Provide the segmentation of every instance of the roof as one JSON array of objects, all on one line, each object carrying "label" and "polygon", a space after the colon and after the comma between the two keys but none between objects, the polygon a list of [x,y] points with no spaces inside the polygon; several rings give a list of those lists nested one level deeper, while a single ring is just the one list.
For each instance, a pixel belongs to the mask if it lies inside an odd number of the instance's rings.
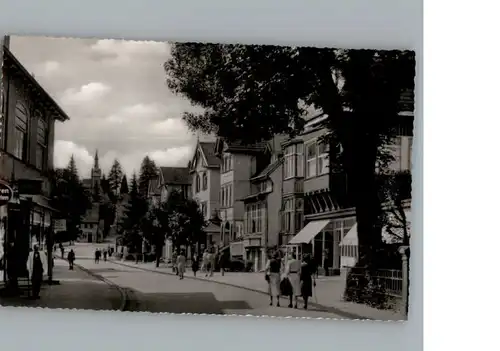
[{"label": "roof", "polygon": [[253,177],[252,176],[251,180],[255,180],[265,178],[269,176],[283,161],[283,158],[280,158],[275,161],[276,162],[271,163],[259,173]]},{"label": "roof", "polygon": [[221,160],[216,156],[215,151],[216,142],[199,142],[200,147],[204,155],[207,162],[207,166],[210,167],[219,167],[221,163]]},{"label": "roof", "polygon": [[8,67],[7,63],[14,66],[29,83],[36,91],[40,96],[44,100],[48,102],[50,108],[54,114],[54,118],[60,121],[64,121],[69,120],[69,117],[55,101],[27,70],[7,47],[3,44],[3,53],[4,67]]},{"label": "roof", "polygon": [[160,167],[161,179],[161,185],[189,185],[190,183],[189,169],[186,167]]}]

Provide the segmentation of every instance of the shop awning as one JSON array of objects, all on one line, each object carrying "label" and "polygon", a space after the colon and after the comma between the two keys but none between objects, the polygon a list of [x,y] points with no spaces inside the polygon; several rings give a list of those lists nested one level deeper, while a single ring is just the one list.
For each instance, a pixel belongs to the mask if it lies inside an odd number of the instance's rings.
[{"label": "shop awning", "polygon": [[330,223],[329,219],[325,220],[321,220],[309,222],[297,235],[290,240],[288,244],[300,244],[304,243],[305,244],[310,243],[315,236],[319,233]]},{"label": "shop awning", "polygon": [[[358,245],[357,222],[343,238],[339,246],[356,246]],[[396,237],[388,232],[387,227],[382,228],[382,238],[383,242],[388,243],[395,243],[398,241]],[[411,215],[410,210],[405,210],[405,215],[408,223],[412,222],[411,221]],[[400,232],[402,238],[403,230],[398,228],[395,232]],[[398,234],[399,237],[399,233]]]}]

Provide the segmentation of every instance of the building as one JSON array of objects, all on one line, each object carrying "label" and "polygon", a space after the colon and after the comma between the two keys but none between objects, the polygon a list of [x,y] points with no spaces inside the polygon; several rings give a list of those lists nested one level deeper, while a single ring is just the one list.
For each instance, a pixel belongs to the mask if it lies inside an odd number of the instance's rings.
[{"label": "building", "polygon": [[101,183],[102,171],[99,164],[99,160],[98,151],[96,150],[94,158],[94,163],[91,171],[90,178],[83,179],[83,184],[93,199],[91,208],[86,213],[81,222],[81,231],[84,241],[92,243],[102,242],[104,235],[104,227],[100,220],[100,202],[93,196],[98,195],[106,195],[102,193]]},{"label": "building", "polygon": [[[322,142],[320,138],[328,132],[323,123],[328,117],[323,113],[307,121],[304,131],[299,137],[284,143],[285,151],[283,195],[283,213],[285,226],[283,233],[288,249],[300,256],[303,251],[308,251],[312,253],[326,274],[339,274],[342,267],[341,257],[350,264],[355,264],[358,255],[355,208],[347,190],[347,178],[345,174],[330,172],[329,167],[329,151],[328,146]],[[388,146],[389,152],[394,156],[394,160],[387,168],[396,171],[411,170],[411,161],[413,126],[413,113],[401,112],[398,124],[398,131],[394,143]],[[351,231],[349,244],[341,244],[343,239]],[[340,247],[344,245],[343,255]]]},{"label": "building", "polygon": [[210,246],[218,246],[220,243],[220,223],[216,220],[214,220],[214,216],[218,216],[219,207],[220,181],[220,169],[221,161],[215,154],[215,142],[202,142],[198,141],[192,158],[189,164],[189,168],[192,184],[192,197],[199,203],[201,212],[203,213],[204,217],[208,224],[204,231],[206,235],[206,239],[201,244],[201,249]]},{"label": "building", "polygon": [[[6,182],[14,191],[14,196],[8,204],[0,207],[0,237],[2,250],[9,247],[15,249],[19,256],[21,262],[28,257],[29,249],[35,242],[43,247],[46,243],[50,256],[52,251],[53,220],[58,212],[50,206],[51,183],[50,175],[53,170],[54,136],[55,121],[63,122],[69,119],[66,114],[17,59],[9,49],[9,38],[5,37],[3,45],[2,85],[0,124],[0,179]],[[51,277],[51,267],[46,267],[45,271]]]},{"label": "building", "polygon": [[254,271],[259,271],[265,268],[268,251],[279,249],[280,241],[282,197],[283,158],[279,141],[273,140],[268,147],[268,152],[272,155],[269,164],[262,170],[250,178],[250,195],[242,199],[245,206],[244,229],[244,234],[241,243],[245,252],[244,260],[252,267]]},{"label": "building", "polygon": [[82,180],[84,187],[88,190],[90,194],[94,194],[97,191],[101,192],[101,185],[102,171],[100,167],[99,162],[98,150],[96,150],[94,158],[94,162],[93,166],[91,170],[90,178],[86,178]]},{"label": "building", "polygon": [[215,153],[221,161],[220,170],[220,206],[219,217],[221,220],[221,228],[219,249],[222,250],[229,248],[231,258],[245,259],[245,250],[243,245],[245,206],[243,199],[251,195],[251,178],[262,171],[269,165],[271,158],[271,154],[269,151],[269,144],[266,142],[257,143],[252,145],[246,145],[236,142],[229,143],[218,137],[215,147]]}]

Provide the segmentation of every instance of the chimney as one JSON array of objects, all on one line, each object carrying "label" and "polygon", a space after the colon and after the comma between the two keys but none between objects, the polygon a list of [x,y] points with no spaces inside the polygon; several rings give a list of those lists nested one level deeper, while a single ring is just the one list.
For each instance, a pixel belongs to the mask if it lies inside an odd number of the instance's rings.
[{"label": "chimney", "polygon": [[3,45],[8,49],[10,49],[10,37],[9,35],[5,35],[3,38]]}]

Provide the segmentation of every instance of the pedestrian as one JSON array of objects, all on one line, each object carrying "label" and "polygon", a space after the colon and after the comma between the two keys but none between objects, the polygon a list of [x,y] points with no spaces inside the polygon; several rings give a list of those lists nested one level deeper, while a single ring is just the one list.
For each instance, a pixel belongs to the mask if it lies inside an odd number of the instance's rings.
[{"label": "pedestrian", "polygon": [[301,270],[300,278],[301,284],[301,294],[304,301],[304,309],[308,309],[308,302],[309,298],[313,296],[313,286],[316,286],[315,280],[314,275],[315,277],[315,265],[312,258],[310,254],[305,254],[303,260]]},{"label": "pedestrian", "polygon": [[43,279],[44,267],[42,260],[41,253],[40,253],[37,245],[35,245],[30,253],[28,257],[27,267],[29,272],[32,286],[32,299],[39,299],[39,296]]},{"label": "pedestrian", "polygon": [[73,270],[74,268],[75,254],[73,250],[72,248],[68,254],[67,258],[69,265],[69,270]]},{"label": "pedestrian", "polygon": [[64,247],[62,243],[59,243],[59,246],[61,254],[61,258],[64,258]]},{"label": "pedestrian", "polygon": [[101,256],[101,253],[99,249],[96,249],[95,252],[95,263],[98,264]]},{"label": "pedestrian", "polygon": [[219,254],[219,260],[218,260],[220,271],[222,276],[224,276],[226,265],[226,258],[224,253],[220,253],[222,254]]},{"label": "pedestrian", "polygon": [[199,268],[199,259],[198,255],[194,255],[192,259],[192,269],[194,277],[196,277],[197,272]]},{"label": "pedestrian", "polygon": [[178,255],[177,250],[174,250],[173,254],[172,255],[172,267],[174,274],[175,272],[177,276],[178,274],[177,265],[177,261]]},{"label": "pedestrian", "polygon": [[202,272],[206,273],[206,278],[208,275],[209,257],[209,254],[208,249],[206,249],[203,254],[202,259]]},{"label": "pedestrian", "polygon": [[294,299],[294,306],[292,303],[292,298],[290,299],[290,303],[288,307],[293,308],[291,307],[298,308],[298,297],[301,295],[300,280],[301,262],[296,259],[296,254],[292,252],[288,260],[285,275],[288,279],[292,287],[292,295]]},{"label": "pedestrian", "polygon": [[280,257],[278,252],[275,252],[273,256],[267,263],[265,271],[266,277],[266,281],[268,281],[269,286],[270,306],[274,305],[273,304],[273,297],[276,297],[277,307],[280,307],[280,289],[281,267],[281,262]]},{"label": "pedestrian", "polygon": [[184,250],[181,250],[180,254],[177,257],[177,274],[179,275],[179,279],[182,280],[184,277],[185,268],[186,262],[186,258]]},{"label": "pedestrian", "polygon": [[103,250],[103,259],[105,263],[107,260],[108,252],[107,250]]},{"label": "pedestrian", "polygon": [[215,259],[216,261],[214,249],[212,248],[209,253],[209,277],[213,277],[213,275],[215,268]]}]

